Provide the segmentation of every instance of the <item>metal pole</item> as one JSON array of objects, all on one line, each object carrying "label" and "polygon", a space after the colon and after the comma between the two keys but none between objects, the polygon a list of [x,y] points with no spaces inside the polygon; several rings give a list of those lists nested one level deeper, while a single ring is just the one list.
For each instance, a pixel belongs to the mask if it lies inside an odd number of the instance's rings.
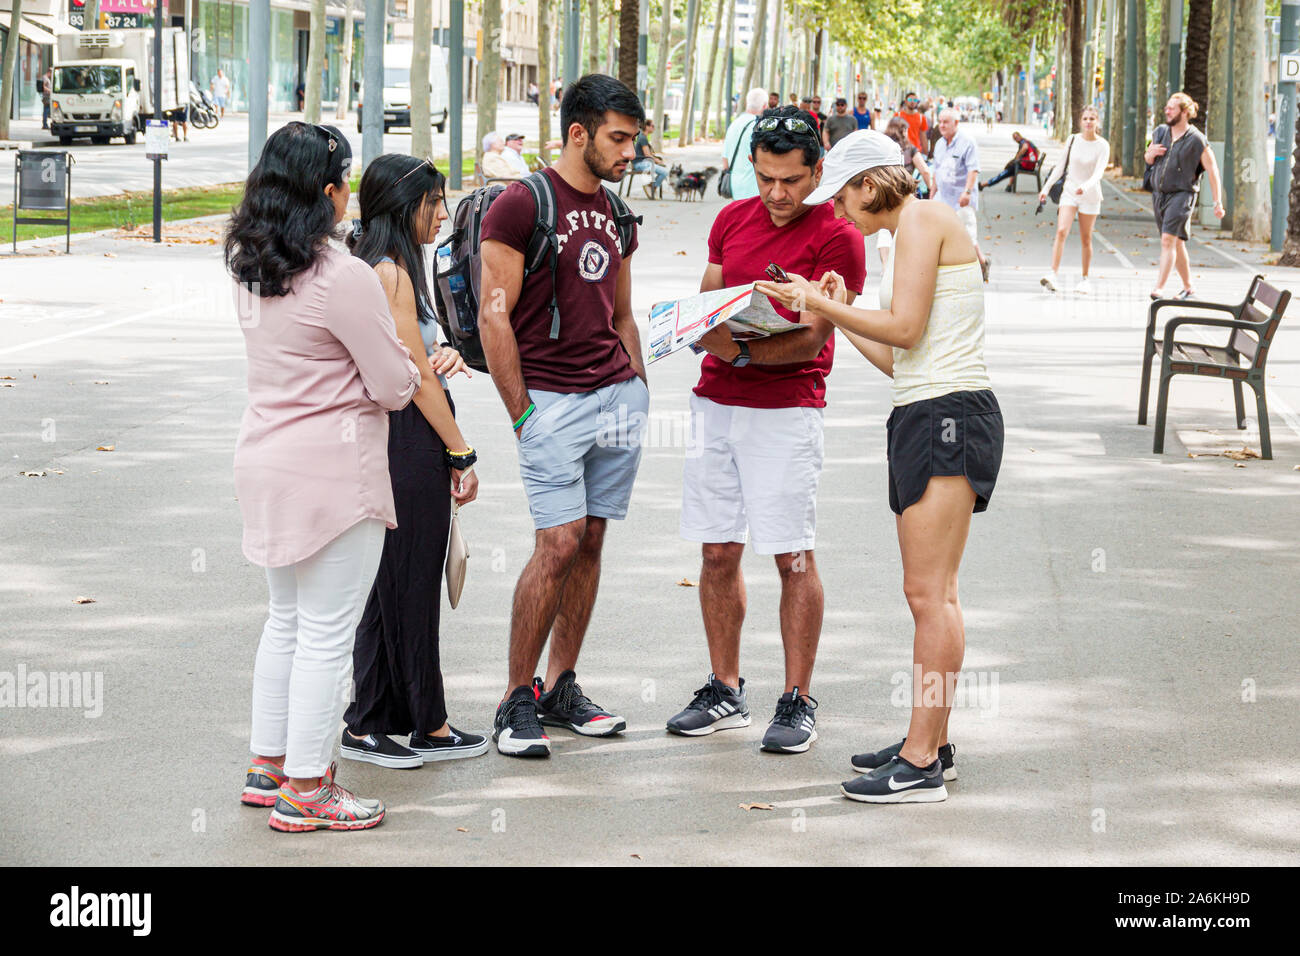
[{"label": "metal pole", "polygon": [[1102,129],[1109,130],[1113,113],[1114,103],[1112,74],[1113,56],[1113,46],[1115,31],[1115,20],[1116,0],[1108,0],[1106,10],[1104,86],[1104,104],[1105,122]]},{"label": "metal pole", "polygon": [[[1230,72],[1226,87],[1226,121],[1221,172],[1224,205],[1226,213],[1224,219],[1217,223],[1219,228],[1229,228],[1234,214],[1235,200],[1235,177],[1234,173],[1235,153],[1233,146],[1235,137],[1233,120],[1234,104],[1234,85]],[[1235,44],[1235,5],[1227,0],[1228,5],[1229,31],[1226,58],[1227,63],[1231,63],[1232,54]]]},{"label": "metal pole", "polygon": [[1182,0],[1172,0],[1168,5],[1170,12],[1168,59],[1167,75],[1168,89],[1168,96],[1181,90],[1181,44],[1183,8]]},{"label": "metal pole", "polygon": [[[449,28],[450,32],[449,75],[449,189],[460,190],[462,182],[463,141],[464,69],[464,0],[450,0]],[[549,103],[541,108],[549,109]],[[384,0],[375,0],[382,4]]]},{"label": "metal pole", "polygon": [[[162,119],[162,32],[165,15],[165,0],[156,0],[153,46],[154,67],[153,74],[153,105],[152,114],[155,119]],[[154,166],[153,187],[153,242],[161,243],[162,223],[162,157],[156,155],[153,161]]]},{"label": "metal pole", "polygon": [[365,20],[363,28],[363,101],[361,105],[362,135],[362,164],[364,169],[383,152],[383,54],[386,28],[386,0],[365,0]]},{"label": "metal pole", "polygon": [[[1278,252],[1282,248],[1289,209],[1289,198],[1291,178],[1291,153],[1295,140],[1296,116],[1296,82],[1279,82],[1279,107],[1277,111],[1272,203],[1271,251]],[[1300,54],[1300,0],[1282,0],[1279,54]],[[1281,60],[1279,55],[1279,77],[1280,81]]]},{"label": "metal pole", "polygon": [[1035,101],[1036,82],[1035,75],[1037,54],[1036,47],[1036,36],[1031,38],[1031,47],[1029,55],[1027,75],[1026,79],[1027,91],[1025,124],[1034,122],[1033,108]]},{"label": "metal pole", "polygon": [[[648,50],[649,28],[649,0],[639,0],[639,21],[637,46],[637,89],[643,108],[648,100]],[[624,3],[632,0],[623,0]]]},{"label": "metal pole", "polygon": [[1137,45],[1138,35],[1137,18],[1137,0],[1125,0],[1126,22],[1125,67],[1123,105],[1123,126],[1121,164],[1125,175],[1134,174],[1132,158],[1137,131],[1137,99],[1139,87],[1137,73]]},{"label": "metal pole", "polygon": [[248,164],[250,171],[258,162],[268,134],[268,103],[270,47],[270,0],[250,0],[248,98],[249,131],[248,136]]},{"label": "metal pole", "polygon": [[725,78],[725,115],[728,123],[732,117],[734,90],[734,46],[735,26],[734,3],[729,4],[732,13],[728,18],[729,30],[726,45]]},{"label": "metal pole", "polygon": [[581,0],[562,0],[565,13],[564,24],[564,41],[563,80],[566,87],[578,79],[581,74],[580,59],[582,41],[581,30]]}]

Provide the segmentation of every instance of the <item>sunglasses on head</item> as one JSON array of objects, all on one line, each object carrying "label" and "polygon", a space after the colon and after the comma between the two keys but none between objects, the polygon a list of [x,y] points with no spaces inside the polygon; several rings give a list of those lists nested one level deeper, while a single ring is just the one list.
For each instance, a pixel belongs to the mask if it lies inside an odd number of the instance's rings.
[{"label": "sunglasses on head", "polygon": [[792,117],[771,117],[757,121],[755,128],[761,132],[770,131],[782,126],[789,132],[814,134],[811,126],[804,120]]}]

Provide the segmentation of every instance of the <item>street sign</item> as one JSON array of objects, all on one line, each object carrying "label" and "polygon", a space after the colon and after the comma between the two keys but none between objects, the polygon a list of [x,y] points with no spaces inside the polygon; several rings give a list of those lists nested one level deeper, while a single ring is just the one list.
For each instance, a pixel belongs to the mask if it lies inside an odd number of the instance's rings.
[{"label": "street sign", "polygon": [[[15,157],[15,190],[16,198],[13,223],[12,247],[16,252],[16,235],[18,224],[65,225],[65,252],[70,251],[70,166],[73,161],[70,154],[66,152],[19,150]],[[64,211],[64,218],[36,218],[19,216],[21,210],[44,211]]]},{"label": "street sign", "polygon": [[165,120],[148,120],[145,135],[145,142],[146,158],[150,160],[167,158],[169,142],[169,123]]},{"label": "street sign", "polygon": [[1279,83],[1295,83],[1300,80],[1300,54],[1283,53],[1279,57]]}]

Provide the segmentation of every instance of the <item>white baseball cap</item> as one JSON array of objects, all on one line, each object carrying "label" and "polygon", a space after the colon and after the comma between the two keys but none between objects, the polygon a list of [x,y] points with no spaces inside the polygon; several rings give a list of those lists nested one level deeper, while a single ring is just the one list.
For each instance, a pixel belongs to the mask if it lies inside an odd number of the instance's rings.
[{"label": "white baseball cap", "polygon": [[852,177],[868,169],[883,166],[904,166],[902,150],[895,140],[875,130],[864,129],[850,133],[838,142],[824,157],[821,184],[802,201],[806,205],[819,205],[832,199]]}]

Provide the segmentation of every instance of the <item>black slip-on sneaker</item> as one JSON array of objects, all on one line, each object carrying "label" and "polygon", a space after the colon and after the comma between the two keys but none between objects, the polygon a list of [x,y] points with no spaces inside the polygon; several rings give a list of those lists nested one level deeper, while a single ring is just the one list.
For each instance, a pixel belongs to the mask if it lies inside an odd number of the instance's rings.
[{"label": "black slip-on sneaker", "polygon": [[347,759],[370,763],[383,767],[394,769],[407,769],[423,766],[423,758],[410,749],[393,741],[384,734],[367,734],[358,738],[345,729],[342,735],[340,747],[340,756]]},{"label": "black slip-on sneaker", "polygon": [[424,763],[475,757],[485,754],[488,748],[487,737],[457,730],[454,726],[449,726],[450,734],[444,737],[433,735],[411,736],[408,748],[421,756]]},{"label": "black slip-on sneaker", "polygon": [[[858,773],[867,773],[884,765],[899,755],[906,741],[903,740],[881,751],[856,755],[851,758],[852,769]],[[954,781],[958,778],[955,766],[955,746],[950,743],[938,747],[938,755],[943,771],[944,781]]]}]

